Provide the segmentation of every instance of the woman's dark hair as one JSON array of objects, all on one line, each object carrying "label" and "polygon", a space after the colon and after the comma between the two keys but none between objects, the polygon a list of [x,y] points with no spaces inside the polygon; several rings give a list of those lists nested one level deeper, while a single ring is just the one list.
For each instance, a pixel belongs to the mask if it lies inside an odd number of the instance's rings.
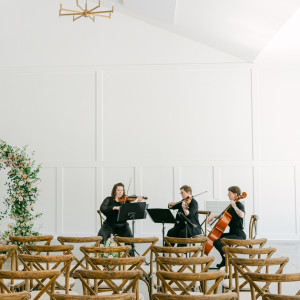
[{"label": "woman's dark hair", "polygon": [[117,186],[118,187],[120,186],[123,187],[123,196],[125,193],[125,188],[123,183],[116,183],[113,187],[111,194],[111,196],[114,200],[115,199],[116,193]]},{"label": "woman's dark hair", "polygon": [[241,196],[241,189],[237,186],[232,186],[228,188],[228,191],[232,191],[230,192],[235,193],[238,195],[236,196]]},{"label": "woman's dark hair", "polygon": [[187,185],[183,185],[180,189],[181,191],[183,189],[186,193],[190,192],[192,195],[192,188],[191,187]]}]

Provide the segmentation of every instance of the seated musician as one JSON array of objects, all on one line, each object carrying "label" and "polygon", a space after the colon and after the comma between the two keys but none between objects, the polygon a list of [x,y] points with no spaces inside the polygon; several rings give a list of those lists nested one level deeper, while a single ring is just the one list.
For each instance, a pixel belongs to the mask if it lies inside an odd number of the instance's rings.
[{"label": "seated musician", "polygon": [[[218,269],[225,266],[225,255],[222,249],[224,245],[220,242],[222,238],[235,239],[246,239],[246,235],[243,229],[243,219],[245,215],[245,211],[244,206],[241,202],[237,202],[233,201],[238,197],[241,196],[241,192],[240,188],[236,186],[228,187],[228,196],[231,203],[231,207],[226,211],[233,217],[228,225],[230,229],[228,233],[223,233],[220,238],[214,241],[214,246],[219,252],[222,258],[221,264],[217,264]],[[219,216],[210,216],[208,219],[209,224],[213,219]]]},{"label": "seated musician", "polygon": [[[122,204],[119,201],[120,198],[125,195],[125,189],[123,183],[118,183],[113,186],[113,188],[111,193],[111,197],[106,197],[103,201],[100,207],[100,211],[106,216],[106,219],[99,231],[97,236],[102,236],[103,240],[101,241],[104,242],[113,234],[123,237],[133,237],[131,230],[127,221],[117,221],[118,216],[118,212]],[[142,201],[142,195],[136,198],[138,202]]]},{"label": "seated musician", "polygon": [[[176,222],[175,226],[168,231],[167,236],[172,237],[189,238],[196,235],[201,234],[202,232],[198,217],[198,202],[193,198],[192,193],[192,187],[185,185],[180,188],[180,192],[182,200],[178,202],[170,202],[168,205],[169,209],[178,209],[178,212],[176,216]],[[179,212],[183,213],[190,221],[192,223],[199,226],[195,227],[188,223],[186,224],[184,219],[180,216]],[[177,246],[185,246],[180,244]]]}]

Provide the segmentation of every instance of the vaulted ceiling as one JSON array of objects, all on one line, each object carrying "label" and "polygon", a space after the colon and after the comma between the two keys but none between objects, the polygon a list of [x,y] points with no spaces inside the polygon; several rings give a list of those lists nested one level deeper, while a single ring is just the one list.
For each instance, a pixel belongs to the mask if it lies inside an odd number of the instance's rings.
[{"label": "vaulted ceiling", "polygon": [[108,6],[113,4],[116,11],[139,19],[143,21],[189,38],[249,62],[253,61],[280,29],[297,10],[300,6],[300,0],[103,0],[102,3]]}]

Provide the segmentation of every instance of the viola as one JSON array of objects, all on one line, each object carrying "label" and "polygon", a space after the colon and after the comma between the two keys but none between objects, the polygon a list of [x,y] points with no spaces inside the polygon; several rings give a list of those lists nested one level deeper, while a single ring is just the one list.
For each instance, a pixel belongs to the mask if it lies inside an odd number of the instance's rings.
[{"label": "viola", "polygon": [[[119,203],[124,204],[122,203],[127,203],[135,201],[139,196],[133,195],[130,196],[124,195],[120,198],[119,199]],[[148,198],[149,197],[144,197],[144,196],[141,198],[147,200]]]},{"label": "viola", "polygon": [[[218,219],[218,221],[214,227],[209,234],[207,243],[205,244],[205,248],[204,252],[207,256],[213,247],[213,244],[215,240],[219,239],[224,232],[226,228],[230,222],[232,218],[231,214],[230,214],[226,211],[231,207],[231,203],[213,222],[212,224],[214,224]],[[241,199],[243,199],[247,197],[247,195],[244,191],[241,196],[237,197],[234,201],[237,202]]]}]

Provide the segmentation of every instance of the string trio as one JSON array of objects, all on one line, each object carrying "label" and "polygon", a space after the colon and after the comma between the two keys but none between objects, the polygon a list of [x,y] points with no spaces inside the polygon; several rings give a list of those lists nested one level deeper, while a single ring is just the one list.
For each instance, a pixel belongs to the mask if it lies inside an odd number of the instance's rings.
[{"label": "string trio", "polygon": [[[205,254],[207,255],[214,246],[221,255],[221,263],[216,266],[220,268],[225,265],[225,257],[222,248],[221,238],[225,237],[232,239],[246,239],[246,235],[243,229],[243,222],[245,215],[245,209],[243,204],[239,200],[246,197],[246,193],[242,194],[240,188],[236,186],[232,186],[228,188],[228,197],[230,201],[230,205],[219,215],[208,216],[208,224],[218,221],[208,236],[209,241],[206,243]],[[117,235],[123,237],[134,237],[127,221],[118,221],[118,214],[121,206],[125,203],[135,201],[140,202],[148,197],[138,196],[127,196],[125,193],[125,188],[123,183],[116,183],[112,189],[111,196],[105,198],[100,207],[100,211],[107,217],[99,231],[97,236],[102,236],[104,244],[111,235]],[[177,210],[175,225],[168,231],[167,236],[171,237],[188,238],[201,234],[205,234],[199,222],[198,211],[198,203],[192,195],[192,188],[187,185],[183,185],[180,189],[181,200],[177,202],[172,202],[168,203],[168,209]],[[223,233],[228,225],[229,227],[229,233]],[[177,246],[185,246],[180,244]]]}]

